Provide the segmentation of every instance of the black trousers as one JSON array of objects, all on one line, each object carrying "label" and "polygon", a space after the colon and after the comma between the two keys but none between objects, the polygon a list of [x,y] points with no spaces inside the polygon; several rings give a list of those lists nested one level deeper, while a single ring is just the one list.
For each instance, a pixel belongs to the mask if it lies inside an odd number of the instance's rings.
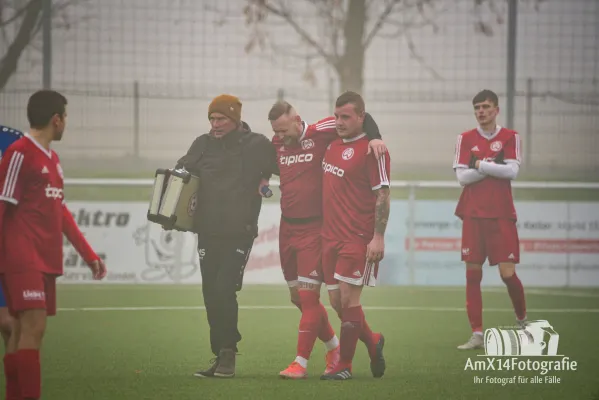
[{"label": "black trousers", "polygon": [[232,349],[237,352],[237,344],[242,338],[238,328],[238,310],[237,293],[242,287],[244,271],[254,242],[254,237],[203,237],[199,239],[198,249],[202,279],[202,288],[205,308],[210,329],[210,342],[212,351],[217,357],[221,349]]}]

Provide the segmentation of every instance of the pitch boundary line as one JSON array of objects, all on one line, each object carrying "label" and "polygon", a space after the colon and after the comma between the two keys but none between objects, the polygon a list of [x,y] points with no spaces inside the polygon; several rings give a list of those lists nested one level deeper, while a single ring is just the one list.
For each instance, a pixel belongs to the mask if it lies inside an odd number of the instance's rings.
[{"label": "pitch boundary line", "polygon": [[[182,311],[205,310],[205,306],[149,306],[145,307],[89,307],[67,308],[59,308],[58,311],[62,312],[85,311]],[[466,312],[465,308],[455,307],[439,307],[395,306],[364,306],[363,310],[380,311],[413,311],[436,312]],[[599,313],[599,308],[548,308],[546,309],[530,309],[526,312],[533,313]],[[296,306],[275,306],[260,305],[256,306],[239,306],[239,310],[297,310]],[[484,312],[508,312],[513,313],[513,309],[509,308],[485,308]],[[326,308],[331,310],[330,306]]]},{"label": "pitch boundary line", "polygon": [[[599,298],[599,293],[589,292],[582,290],[577,290],[576,288],[561,290],[538,288],[525,289],[526,294],[546,296],[555,296],[581,298]],[[405,291],[412,290],[426,292],[464,292],[466,287],[445,287],[423,286],[397,286],[395,287],[386,285],[379,287],[383,290],[390,288],[396,288],[400,291]],[[153,290],[171,290],[173,286],[177,286],[182,289],[196,290],[196,286],[202,286],[199,284],[182,284],[178,285],[172,284],[133,284],[126,289]],[[249,284],[244,288],[244,292],[265,291],[288,291],[287,285],[273,284]],[[121,285],[115,284],[90,284],[74,286],[78,284],[63,284],[63,288],[70,286],[69,290],[114,290]],[[481,286],[483,293],[506,293],[505,287],[489,287]]]}]

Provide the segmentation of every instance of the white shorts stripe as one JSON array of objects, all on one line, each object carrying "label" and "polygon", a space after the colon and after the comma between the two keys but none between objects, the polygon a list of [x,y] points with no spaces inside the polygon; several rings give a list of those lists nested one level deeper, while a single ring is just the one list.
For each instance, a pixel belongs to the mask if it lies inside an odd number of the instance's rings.
[{"label": "white shorts stripe", "polygon": [[308,283],[311,284],[320,285],[322,282],[319,280],[311,278],[303,277],[298,277],[298,282]]},{"label": "white shorts stripe", "polygon": [[15,152],[12,156],[9,165],[7,175],[2,192],[2,197],[13,198],[19,173],[23,162],[24,156],[21,152]]}]

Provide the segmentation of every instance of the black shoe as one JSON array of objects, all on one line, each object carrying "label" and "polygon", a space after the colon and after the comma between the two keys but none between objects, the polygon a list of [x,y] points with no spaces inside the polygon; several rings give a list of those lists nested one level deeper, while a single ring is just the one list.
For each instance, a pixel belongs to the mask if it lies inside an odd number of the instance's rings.
[{"label": "black shoe", "polygon": [[219,357],[216,357],[210,360],[211,365],[212,364],[209,368],[204,370],[200,370],[194,373],[194,377],[207,378],[214,377],[215,372],[218,367],[219,363]]},{"label": "black shoe", "polygon": [[384,375],[386,367],[386,363],[383,354],[383,349],[385,340],[383,335],[380,333],[380,338],[376,345],[376,354],[375,358],[371,360],[370,366],[373,377],[378,378],[382,377]]},{"label": "black shoe", "polygon": [[225,378],[232,378],[235,376],[235,372],[236,352],[231,349],[222,349],[220,352],[218,365],[214,373],[214,377]]},{"label": "black shoe", "polygon": [[320,377],[321,380],[347,380],[352,379],[352,374],[350,368],[346,368],[339,371],[328,374],[325,374]]}]

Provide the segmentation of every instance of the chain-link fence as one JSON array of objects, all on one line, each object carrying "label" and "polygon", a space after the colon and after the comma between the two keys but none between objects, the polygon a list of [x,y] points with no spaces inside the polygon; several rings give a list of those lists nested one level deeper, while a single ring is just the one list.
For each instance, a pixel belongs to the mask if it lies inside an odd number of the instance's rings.
[{"label": "chain-link fence", "polygon": [[[507,0],[406,1],[280,1],[252,2],[237,0],[204,1],[116,0],[55,0],[52,21],[52,86],[69,97],[69,129],[58,149],[64,159],[108,159],[133,156],[156,160],[173,160],[183,153],[194,138],[208,129],[206,109],[211,98],[224,92],[238,95],[244,103],[243,116],[253,129],[271,136],[266,114],[278,95],[295,104],[305,120],[314,121],[331,113],[333,103],[352,71],[361,70],[360,46],[351,46],[354,30],[343,27],[350,14],[352,25],[365,27],[358,44],[365,45],[362,90],[369,110],[380,125],[396,166],[406,166],[450,168],[456,134],[475,126],[470,98],[485,87],[501,95],[500,123],[505,123],[507,53]],[[532,168],[558,167],[562,170],[589,171],[599,167],[595,153],[599,148],[599,3],[595,0],[532,0],[517,2],[515,129],[522,133],[526,165]],[[28,94],[42,86],[44,60],[42,50],[42,13],[38,15],[32,42],[23,50],[15,72],[0,93],[0,122],[26,130],[25,106]],[[19,12],[30,0],[1,2],[3,26],[0,54],[7,54],[22,26],[27,13]]]}]

